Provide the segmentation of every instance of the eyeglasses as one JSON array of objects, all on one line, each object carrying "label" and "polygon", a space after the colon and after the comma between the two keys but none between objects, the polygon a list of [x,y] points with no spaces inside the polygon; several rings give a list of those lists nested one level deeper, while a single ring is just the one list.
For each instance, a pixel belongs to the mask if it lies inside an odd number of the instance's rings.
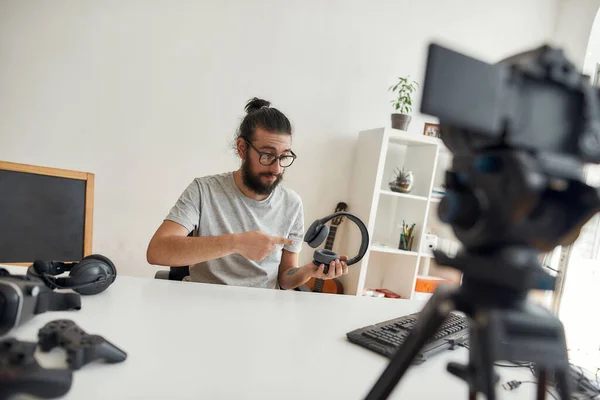
[{"label": "eyeglasses", "polygon": [[274,164],[276,160],[279,160],[279,165],[282,167],[290,167],[297,157],[294,152],[290,150],[291,155],[285,155],[277,156],[273,154],[260,151],[248,140],[244,139],[246,143],[256,151],[259,155],[259,161],[261,165],[268,166]]}]

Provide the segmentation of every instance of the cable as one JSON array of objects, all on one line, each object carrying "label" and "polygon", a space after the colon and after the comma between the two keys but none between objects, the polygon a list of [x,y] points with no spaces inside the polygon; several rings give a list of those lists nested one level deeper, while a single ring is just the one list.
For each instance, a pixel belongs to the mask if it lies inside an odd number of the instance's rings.
[{"label": "cable", "polygon": [[[537,382],[535,381],[522,381],[512,380],[507,382],[502,385],[503,388],[508,391],[513,390],[517,388],[522,384],[524,383],[528,383],[537,384]],[[555,400],[559,399],[551,392],[549,388],[545,388],[546,392]]]},{"label": "cable", "polygon": [[526,368],[529,366],[521,365],[511,365],[503,364],[495,362],[494,365],[499,367],[508,368]]},{"label": "cable", "polygon": [[544,265],[544,267],[554,272],[559,273],[559,271],[558,270],[553,268],[546,265]]},{"label": "cable", "polygon": [[509,361],[505,361],[510,364],[505,364],[497,362],[494,362],[494,365],[499,367],[508,368],[528,368],[532,374],[536,377],[537,377],[534,367],[533,363],[529,362]]},{"label": "cable", "polygon": [[[575,385],[574,391],[580,395],[579,399],[586,399],[591,400],[600,398],[600,386],[599,382],[600,378],[600,368],[597,369],[595,374],[588,371],[590,375],[593,375],[595,379],[591,379],[586,376],[583,368],[579,366],[569,363],[570,369],[569,377]],[[494,365],[503,368],[528,368],[535,378],[539,378],[538,370],[536,370],[534,363],[530,362],[510,361],[504,362],[494,362]],[[522,381],[512,380],[502,385],[507,390],[514,390],[523,383],[538,383],[534,381]],[[553,374],[549,376],[549,387],[554,388],[560,395],[560,391],[554,385],[555,380]],[[547,387],[546,391],[551,395],[554,400],[559,400]],[[469,349],[468,343],[460,343],[459,346]]]},{"label": "cable", "polygon": [[[595,375],[596,380],[596,384],[586,376],[583,367],[577,366],[570,364],[573,370],[580,370],[576,378],[577,389],[583,394],[588,396],[588,399],[593,399],[600,395],[600,387],[597,385],[598,371]],[[592,373],[588,371],[591,375]]]},{"label": "cable", "polygon": [[555,400],[559,400],[558,399],[550,390],[551,389],[546,388],[546,392]]}]

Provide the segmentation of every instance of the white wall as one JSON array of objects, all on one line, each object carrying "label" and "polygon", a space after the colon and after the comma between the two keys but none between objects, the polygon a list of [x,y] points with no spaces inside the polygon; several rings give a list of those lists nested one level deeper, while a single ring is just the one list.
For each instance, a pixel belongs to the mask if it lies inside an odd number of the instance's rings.
[{"label": "white wall", "polygon": [[[590,30],[589,39],[587,43],[587,48],[585,53],[585,57],[583,67],[583,72],[593,78],[595,70],[596,64],[600,63],[600,19],[597,12],[593,24]],[[600,7],[600,0],[598,2]]]},{"label": "white wall", "polygon": [[555,32],[553,38],[553,43],[564,49],[566,55],[577,67],[587,74],[589,72],[583,68],[586,55],[586,49],[588,46],[588,40],[597,11],[600,6],[600,0],[560,0],[559,9]]},{"label": "white wall", "polygon": [[[286,184],[299,192],[305,202],[306,224],[331,212],[337,202],[346,200],[349,189],[355,190],[348,175],[355,138],[359,130],[388,125],[391,94],[386,90],[400,74],[422,78],[427,41],[436,36],[470,54],[491,62],[549,39],[554,32],[558,0],[505,0],[500,2],[477,0],[392,0],[204,1],[22,1],[0,0],[0,159],[10,161],[87,171],[96,174],[94,250],[113,258],[122,274],[152,275],[156,269],[146,264],[145,251],[149,238],[192,177],[234,169],[238,162],[229,148],[248,97],[263,96],[289,115],[295,126],[294,150],[300,157],[287,173]],[[414,131],[421,131],[423,119],[417,115],[413,120]],[[312,251],[306,245],[301,261],[309,262]]]}]

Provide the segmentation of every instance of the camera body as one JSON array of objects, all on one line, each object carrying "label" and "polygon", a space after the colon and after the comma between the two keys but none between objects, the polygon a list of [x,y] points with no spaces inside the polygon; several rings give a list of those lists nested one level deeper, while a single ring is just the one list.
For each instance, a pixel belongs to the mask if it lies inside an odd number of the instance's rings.
[{"label": "camera body", "polygon": [[81,309],[81,302],[80,295],[76,293],[59,293],[54,291],[45,284],[41,279],[27,275],[12,275],[5,268],[0,268],[0,337],[6,335],[19,326],[24,324],[29,321],[35,316],[43,313],[47,311],[54,311],[77,310]]},{"label": "camera body", "polygon": [[43,283],[9,276],[4,276],[0,278],[0,337],[6,334],[16,327],[29,321],[36,315],[36,308],[39,296],[43,287]]},{"label": "camera body", "polygon": [[441,220],[451,225],[457,237],[469,251],[477,251],[513,245],[526,245],[541,251],[550,251],[558,245],[571,245],[579,235],[581,228],[600,208],[599,192],[585,183],[583,166],[587,163],[600,163],[600,106],[598,90],[592,87],[587,76],[581,75],[559,50],[545,46],[514,56],[491,65],[432,43],[429,51],[421,111],[439,118],[442,141],[453,154],[452,168],[446,172],[447,195],[441,201],[438,210]]}]

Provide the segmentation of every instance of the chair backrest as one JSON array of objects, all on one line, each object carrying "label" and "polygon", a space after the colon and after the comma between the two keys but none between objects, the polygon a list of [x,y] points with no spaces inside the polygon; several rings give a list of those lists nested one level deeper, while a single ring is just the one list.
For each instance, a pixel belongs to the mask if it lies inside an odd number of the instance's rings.
[{"label": "chair backrest", "polygon": [[[171,266],[169,272],[169,280],[175,280],[182,281],[184,277],[188,276],[190,274],[189,271],[189,266]],[[193,237],[193,234],[194,230],[192,230],[188,233],[187,237]]]},{"label": "chair backrest", "polygon": [[182,281],[184,277],[185,277],[189,275],[189,266],[182,266],[178,267],[170,267],[169,274],[169,280],[175,280]]}]

